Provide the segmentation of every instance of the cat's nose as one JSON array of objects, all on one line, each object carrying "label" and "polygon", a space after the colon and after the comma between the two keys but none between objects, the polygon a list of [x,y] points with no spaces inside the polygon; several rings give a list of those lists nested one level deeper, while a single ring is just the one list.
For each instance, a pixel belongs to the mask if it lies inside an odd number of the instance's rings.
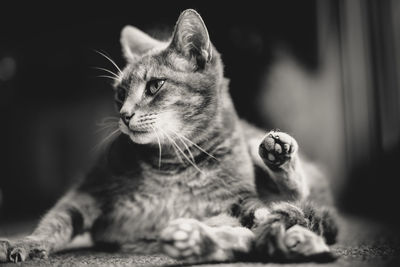
[{"label": "cat's nose", "polygon": [[130,114],[126,112],[122,112],[121,114],[120,112],[120,116],[122,120],[127,127],[129,127],[129,125],[130,119],[134,116],[134,112],[133,114]]}]

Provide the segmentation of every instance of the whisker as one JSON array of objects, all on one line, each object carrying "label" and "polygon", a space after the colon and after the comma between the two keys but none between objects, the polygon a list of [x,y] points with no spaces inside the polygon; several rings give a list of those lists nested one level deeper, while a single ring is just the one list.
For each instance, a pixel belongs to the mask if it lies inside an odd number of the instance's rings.
[{"label": "whisker", "polygon": [[176,148],[176,146],[172,143],[171,142],[172,146],[172,149],[173,147],[174,151],[178,158],[180,162],[184,165],[186,165],[179,152]]},{"label": "whisker", "polygon": [[169,136],[167,135],[165,131],[162,131],[162,129],[160,129],[160,128],[156,126],[157,129],[161,130],[162,132],[162,134],[163,134],[167,137],[170,142],[171,145],[174,150],[174,151],[180,162],[184,165],[185,165],[185,163],[177,150],[175,146],[170,140],[171,140]]},{"label": "whisker", "polygon": [[110,116],[106,117],[103,117],[100,122],[115,121],[119,121],[120,119],[120,117]]},{"label": "whisker", "polygon": [[190,159],[182,150],[173,139],[166,134],[161,128],[158,128],[162,131],[163,131],[170,140],[182,154],[189,163],[201,173],[204,174],[200,168],[193,162]]},{"label": "whisker", "polygon": [[98,133],[102,131],[110,128],[114,128],[115,126],[115,128],[119,127],[118,123],[112,123],[108,124],[101,126],[97,129],[96,128],[95,133]]},{"label": "whisker", "polygon": [[94,51],[96,52],[104,57],[112,63],[117,70],[118,70],[119,74],[122,74],[122,72],[120,68],[118,66],[110,57],[103,53],[97,50]]},{"label": "whisker", "polygon": [[184,136],[174,132],[174,133],[187,141],[191,144],[193,145],[201,151],[210,157],[218,161],[218,159],[216,157],[209,153],[201,147]]},{"label": "whisker", "polygon": [[114,81],[114,82],[118,82],[119,80],[114,77],[107,75],[100,75],[95,77],[104,78],[108,78]]},{"label": "whisker", "polygon": [[107,69],[99,67],[91,67],[95,69],[104,71],[112,75],[116,78],[119,79],[120,77],[115,73]]},{"label": "whisker", "polygon": [[185,147],[189,154],[193,162],[195,163],[195,160],[193,155],[190,149],[186,143],[184,141],[181,136],[174,132],[175,131],[169,130],[178,137],[181,142]]},{"label": "whisker", "polygon": [[155,128],[150,124],[150,126],[156,135],[157,137],[159,149],[159,161],[158,166],[159,164],[159,170],[161,166],[161,164],[162,150],[161,146],[161,142],[158,134]]},{"label": "whisker", "polygon": [[119,121],[106,121],[102,122],[97,122],[95,125],[99,127],[106,127],[112,125],[112,126],[120,124],[119,123]]},{"label": "whisker", "polygon": [[92,151],[96,151],[97,150],[102,146],[111,138],[118,133],[119,133],[120,129],[119,128],[113,131],[107,136],[97,145],[92,149]]},{"label": "whisker", "polygon": [[[216,157],[209,153],[201,147],[183,135],[181,135],[177,133],[174,134],[179,135],[197,148],[204,153],[210,157],[214,159],[219,162],[220,162],[220,160],[216,158]],[[231,176],[229,177],[234,177],[236,180],[237,178],[236,176],[232,174],[230,170],[223,167],[225,166],[221,165],[220,164],[220,168],[221,168],[226,171],[227,175]]]},{"label": "whisker", "polygon": [[103,126],[111,124],[118,124],[118,123],[120,119],[117,117],[108,117],[104,118],[100,121],[96,122],[96,125],[99,126]]}]

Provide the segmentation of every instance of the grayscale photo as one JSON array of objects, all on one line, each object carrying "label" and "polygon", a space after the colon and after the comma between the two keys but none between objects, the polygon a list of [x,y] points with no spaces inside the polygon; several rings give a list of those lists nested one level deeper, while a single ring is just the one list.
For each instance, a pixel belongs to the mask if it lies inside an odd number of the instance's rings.
[{"label": "grayscale photo", "polygon": [[0,6],[0,114],[2,129],[0,133],[0,266],[246,266],[400,266],[399,170],[400,166],[400,0],[287,0],[231,2],[201,1],[131,1],[75,1],[31,2],[1,1]]}]

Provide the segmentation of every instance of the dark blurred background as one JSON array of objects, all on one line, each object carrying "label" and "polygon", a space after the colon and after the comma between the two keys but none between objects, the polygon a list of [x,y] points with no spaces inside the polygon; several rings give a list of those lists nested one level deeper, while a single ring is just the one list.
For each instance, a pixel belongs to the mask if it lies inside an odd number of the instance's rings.
[{"label": "dark blurred background", "polygon": [[337,204],[341,210],[394,224],[400,222],[396,215],[400,198],[398,183],[399,176],[400,95],[400,1],[390,0],[373,1],[353,0],[311,0],[295,1],[231,2],[218,5],[214,2],[135,1],[81,2],[55,1],[48,3],[1,1],[0,9],[0,222],[37,218],[56,201],[77,176],[84,174],[96,156],[94,148],[104,137],[104,133],[96,133],[96,123],[106,116],[115,116],[110,80],[96,77],[104,73],[91,67],[114,68],[107,60],[93,50],[106,52],[120,67],[124,66],[118,34],[124,25],[131,24],[151,33],[171,31],[181,11],[187,8],[196,8],[205,20],[212,41],[222,55],[227,77],[231,79],[231,93],[239,114],[248,120],[264,128],[279,128],[290,133],[299,141],[302,152],[314,161],[319,162],[329,175]]}]

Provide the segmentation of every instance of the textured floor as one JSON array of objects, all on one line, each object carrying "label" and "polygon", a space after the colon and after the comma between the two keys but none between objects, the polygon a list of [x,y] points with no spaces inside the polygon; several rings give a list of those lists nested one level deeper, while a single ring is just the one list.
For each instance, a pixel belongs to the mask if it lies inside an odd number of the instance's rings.
[{"label": "textured floor", "polygon": [[[340,225],[339,243],[332,248],[339,256],[338,260],[334,262],[325,264],[312,263],[302,264],[287,264],[287,265],[268,263],[248,263],[212,264],[204,264],[200,266],[217,266],[221,267],[228,266],[310,266],[400,266],[400,240],[398,235],[391,229],[382,225],[356,218],[342,216],[339,221]],[[148,256],[143,256],[133,255],[126,253],[107,253],[94,251],[90,249],[77,249],[75,248],[68,251],[59,253],[46,260],[32,261],[23,264],[27,266],[181,266],[181,264],[165,256],[160,255]],[[23,232],[30,231],[31,225],[27,226],[24,224],[0,225],[0,236],[13,237],[21,235]],[[4,264],[4,266],[17,266],[13,264]]]}]

